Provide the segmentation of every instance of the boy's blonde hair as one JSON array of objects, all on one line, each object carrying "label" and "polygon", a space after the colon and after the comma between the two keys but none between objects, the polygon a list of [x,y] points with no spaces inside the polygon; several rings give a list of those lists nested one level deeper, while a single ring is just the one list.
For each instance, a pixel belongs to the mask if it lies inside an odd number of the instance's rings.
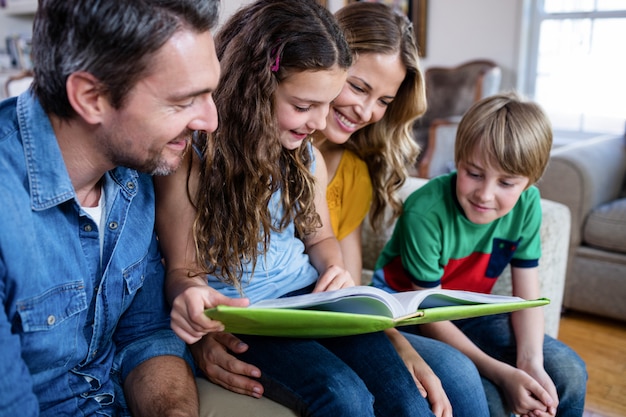
[{"label": "boy's blonde hair", "polygon": [[538,104],[524,100],[515,93],[503,93],[484,98],[473,105],[462,118],[457,131],[455,146],[455,163],[475,161],[477,157],[486,164],[498,167],[510,174],[529,178],[529,185],[536,183],[543,174],[548,162],[552,145],[553,137],[550,120]]}]

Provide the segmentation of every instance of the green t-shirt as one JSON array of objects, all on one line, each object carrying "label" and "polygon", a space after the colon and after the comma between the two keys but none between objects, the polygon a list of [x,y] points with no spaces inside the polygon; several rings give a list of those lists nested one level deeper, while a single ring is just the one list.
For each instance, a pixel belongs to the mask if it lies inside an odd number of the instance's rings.
[{"label": "green t-shirt", "polygon": [[539,190],[533,185],[524,191],[516,204],[508,214],[488,224],[481,225],[470,222],[464,215],[455,194],[456,172],[433,179],[410,195],[404,203],[404,210],[397,222],[392,236],[377,261],[375,276],[396,291],[410,290],[412,284],[427,288],[440,285],[444,288],[489,293],[498,277],[508,264],[517,267],[536,267],[541,253],[540,239],[541,209]]}]

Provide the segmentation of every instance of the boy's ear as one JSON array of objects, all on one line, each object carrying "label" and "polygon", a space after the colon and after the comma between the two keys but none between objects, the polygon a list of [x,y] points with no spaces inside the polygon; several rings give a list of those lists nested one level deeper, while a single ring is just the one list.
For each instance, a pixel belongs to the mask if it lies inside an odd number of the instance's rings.
[{"label": "boy's ear", "polygon": [[81,71],[72,73],[68,78],[66,82],[66,89],[69,102],[76,113],[88,123],[93,124],[97,124],[101,122],[105,112],[110,108],[107,97],[103,92],[100,81],[93,75],[87,72]]}]

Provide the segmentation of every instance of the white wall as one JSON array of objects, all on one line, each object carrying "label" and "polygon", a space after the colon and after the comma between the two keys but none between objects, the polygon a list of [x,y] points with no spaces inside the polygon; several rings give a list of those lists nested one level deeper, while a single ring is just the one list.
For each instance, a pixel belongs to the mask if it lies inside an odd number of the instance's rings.
[{"label": "white wall", "polygon": [[244,5],[252,2],[254,0],[221,0],[220,23],[221,24],[231,15],[239,8]]},{"label": "white wall", "polygon": [[516,86],[519,61],[521,22],[523,0],[430,0],[428,4],[428,17],[426,55],[422,60],[423,69],[432,66],[449,66],[456,65],[471,59],[482,58],[493,60],[502,67],[502,86],[505,90]]},{"label": "white wall", "polygon": [[[454,66],[469,60],[478,58],[491,59],[502,67],[502,89],[511,89],[517,85],[518,77],[521,26],[522,11],[524,0],[428,0],[426,57],[421,60],[423,69],[433,66]],[[220,21],[224,21],[239,7],[254,0],[231,0],[222,2],[223,8]],[[344,0],[327,0],[329,8],[333,12],[342,6]]]},{"label": "white wall", "polygon": [[32,30],[32,15],[18,16],[8,16],[0,8],[0,34],[1,38],[0,49],[5,49],[4,41],[6,36],[14,34],[29,34]]},{"label": "white wall", "polygon": [[5,40],[7,36],[16,34],[21,35],[29,35],[32,31],[32,15],[28,15],[12,16],[6,15],[2,9],[0,9],[0,50],[5,50],[6,48]]},{"label": "white wall", "polygon": [[[428,5],[426,57],[422,58],[422,67],[456,65],[471,59],[484,58],[493,60],[501,66],[503,72],[502,89],[514,88],[518,83],[519,51],[522,43],[520,38],[524,0],[429,0]],[[30,31],[31,25],[31,17],[9,17],[0,12],[0,49],[4,49],[3,41],[6,36],[12,33],[20,33]],[[254,0],[222,0],[220,22],[224,22],[238,8]],[[329,10],[334,11],[343,5],[343,0],[328,0]]]}]

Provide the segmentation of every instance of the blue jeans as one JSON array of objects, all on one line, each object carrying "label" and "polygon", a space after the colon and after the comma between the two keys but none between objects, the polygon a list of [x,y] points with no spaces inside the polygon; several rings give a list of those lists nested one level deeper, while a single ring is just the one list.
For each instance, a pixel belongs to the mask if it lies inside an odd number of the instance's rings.
[{"label": "blue jeans", "polygon": [[487,401],[478,370],[469,358],[453,347],[437,340],[406,332],[402,333],[439,378],[452,406],[454,417],[489,417],[489,412]]},{"label": "blue jeans", "polygon": [[[556,386],[559,399],[559,405],[557,411],[557,417],[579,417],[583,415],[587,376],[585,363],[571,348],[546,334],[544,341],[544,368]],[[454,321],[456,325],[479,347],[487,354],[503,362],[516,366],[516,343],[510,319],[510,313]],[[490,415],[498,417],[511,415],[504,402],[498,387],[486,378],[482,378],[489,405]]]},{"label": "blue jeans", "polygon": [[251,347],[238,358],[260,368],[262,372],[261,382],[264,386],[266,397],[295,410],[300,416],[357,416],[361,417],[376,416],[382,417],[421,416],[432,416],[428,402],[420,394],[405,365],[383,332],[362,335],[322,339],[299,339],[236,335]]}]

